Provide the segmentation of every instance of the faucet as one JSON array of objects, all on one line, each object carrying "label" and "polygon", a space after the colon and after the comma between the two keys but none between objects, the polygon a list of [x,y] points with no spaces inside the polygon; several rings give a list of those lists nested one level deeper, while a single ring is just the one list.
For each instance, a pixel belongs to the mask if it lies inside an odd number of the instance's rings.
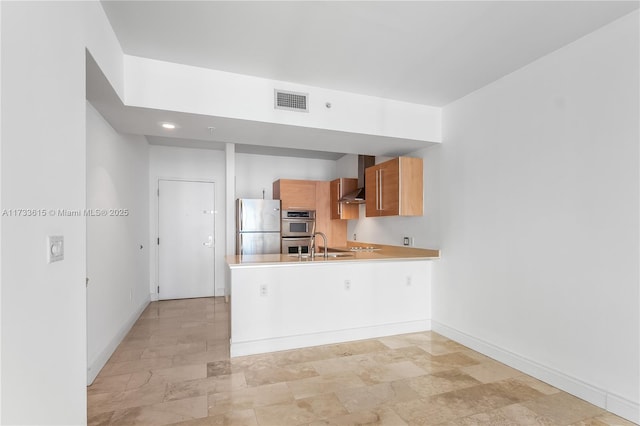
[{"label": "faucet", "polygon": [[323,238],[323,243],[324,251],[323,256],[325,259],[328,258],[327,238],[325,234],[321,232],[315,232],[311,235],[310,242],[311,258],[315,258],[315,238],[318,234],[319,235]]}]

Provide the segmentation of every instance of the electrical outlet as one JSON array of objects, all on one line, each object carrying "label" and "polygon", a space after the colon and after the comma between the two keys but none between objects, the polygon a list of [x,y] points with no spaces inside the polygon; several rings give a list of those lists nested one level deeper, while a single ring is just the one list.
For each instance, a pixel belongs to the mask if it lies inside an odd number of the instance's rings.
[{"label": "electrical outlet", "polygon": [[47,254],[48,262],[51,263],[64,260],[64,236],[49,236],[47,242]]},{"label": "electrical outlet", "polygon": [[411,286],[412,282],[412,280],[411,276],[406,276],[406,286]]},{"label": "electrical outlet", "polygon": [[410,244],[410,237],[406,237],[406,235],[403,239],[403,245],[405,246],[409,246]]},{"label": "electrical outlet", "polygon": [[265,297],[268,295],[268,288],[267,284],[263,284],[261,285],[260,286],[260,296]]},{"label": "electrical outlet", "polygon": [[349,280],[345,280],[344,282],[344,286],[345,290],[349,290],[351,286],[351,281]]}]

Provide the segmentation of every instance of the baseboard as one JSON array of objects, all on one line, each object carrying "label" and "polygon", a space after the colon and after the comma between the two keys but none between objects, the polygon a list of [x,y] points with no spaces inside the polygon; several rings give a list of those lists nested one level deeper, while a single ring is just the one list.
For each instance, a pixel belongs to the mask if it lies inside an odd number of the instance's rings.
[{"label": "baseboard", "polygon": [[230,356],[234,357],[314,346],[375,338],[400,334],[410,333],[431,330],[431,320],[420,320],[407,322],[342,330],[335,330],[324,332],[249,341],[237,342],[231,342],[230,352]]},{"label": "baseboard", "polygon": [[606,400],[606,407],[602,407],[608,411],[637,424],[640,424],[640,404],[634,402],[614,394],[608,393]]},{"label": "baseboard", "polygon": [[87,386],[91,385],[101,370],[115,351],[124,338],[131,329],[142,313],[151,302],[147,298],[120,328],[105,348],[100,352],[96,358],[88,363],[87,374]]},{"label": "baseboard", "polygon": [[635,423],[640,423],[640,405],[634,402],[618,396],[578,379],[519,355],[503,349],[497,346],[432,320],[432,330],[442,335],[496,360],[536,378],[553,386]]}]

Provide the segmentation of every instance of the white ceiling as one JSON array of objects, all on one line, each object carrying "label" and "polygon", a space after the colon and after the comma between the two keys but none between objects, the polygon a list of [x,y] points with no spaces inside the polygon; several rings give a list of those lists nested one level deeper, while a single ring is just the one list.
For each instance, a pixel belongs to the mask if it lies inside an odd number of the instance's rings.
[{"label": "white ceiling", "polygon": [[[187,1],[103,1],[102,5],[126,54],[261,77],[436,106],[443,106],[517,69],[638,8],[639,1],[384,1],[257,2]],[[358,148],[348,149],[318,146],[317,151],[350,152]],[[264,140],[247,144],[277,147],[277,142]]]}]

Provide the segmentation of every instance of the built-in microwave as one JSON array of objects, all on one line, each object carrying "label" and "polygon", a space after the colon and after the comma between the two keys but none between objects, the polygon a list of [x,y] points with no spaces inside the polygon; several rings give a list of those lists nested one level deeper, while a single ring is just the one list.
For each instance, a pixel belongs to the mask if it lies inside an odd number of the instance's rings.
[{"label": "built-in microwave", "polygon": [[315,230],[315,210],[282,210],[281,233],[282,238],[295,237],[310,237]]}]

